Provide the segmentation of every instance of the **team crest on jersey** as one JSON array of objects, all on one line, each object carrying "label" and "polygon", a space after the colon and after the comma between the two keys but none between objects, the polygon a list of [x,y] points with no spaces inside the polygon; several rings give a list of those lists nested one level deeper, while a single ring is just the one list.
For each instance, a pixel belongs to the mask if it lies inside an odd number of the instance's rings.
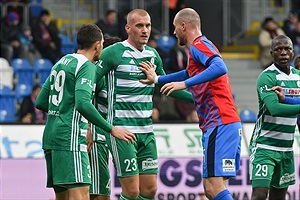
[{"label": "team crest on jersey", "polygon": [[234,172],[235,170],[235,160],[233,159],[222,159],[222,166],[223,172]]},{"label": "team crest on jersey", "polygon": [[153,63],[154,65],[154,57],[152,57],[150,61],[152,65]]},{"label": "team crest on jersey", "polygon": [[142,170],[144,171],[148,169],[154,169],[158,167],[158,161],[156,160],[151,159],[153,158],[149,158],[146,160],[142,161]]}]

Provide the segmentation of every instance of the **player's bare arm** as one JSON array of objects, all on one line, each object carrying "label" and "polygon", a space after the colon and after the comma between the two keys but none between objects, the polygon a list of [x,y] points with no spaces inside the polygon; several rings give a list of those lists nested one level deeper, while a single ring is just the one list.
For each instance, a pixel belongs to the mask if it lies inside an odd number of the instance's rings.
[{"label": "player's bare arm", "polygon": [[91,125],[89,121],[88,126],[86,140],[88,144],[87,145],[87,151],[90,152],[92,148],[93,144],[93,139],[91,131],[91,126],[90,128]]},{"label": "player's bare arm", "polygon": [[275,92],[278,96],[279,100],[279,102],[284,102],[285,98],[285,96],[283,88],[279,86],[275,86],[271,88],[274,92],[275,90]]},{"label": "player's bare arm", "polygon": [[145,74],[147,78],[148,79],[143,79],[139,81],[146,84],[158,83],[157,82],[158,77],[157,75],[152,64],[148,61],[144,62],[142,62],[138,65],[140,66],[139,69],[141,69]]}]

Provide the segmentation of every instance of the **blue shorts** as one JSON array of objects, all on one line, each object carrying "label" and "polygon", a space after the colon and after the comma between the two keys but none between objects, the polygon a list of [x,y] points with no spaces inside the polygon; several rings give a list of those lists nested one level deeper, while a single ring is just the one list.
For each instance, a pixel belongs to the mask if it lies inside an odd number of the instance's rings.
[{"label": "blue shorts", "polygon": [[212,177],[235,177],[239,170],[240,166],[241,139],[242,126],[240,122],[236,122],[230,124],[222,125],[209,129],[203,133],[202,140],[204,157],[203,158],[203,178]]}]

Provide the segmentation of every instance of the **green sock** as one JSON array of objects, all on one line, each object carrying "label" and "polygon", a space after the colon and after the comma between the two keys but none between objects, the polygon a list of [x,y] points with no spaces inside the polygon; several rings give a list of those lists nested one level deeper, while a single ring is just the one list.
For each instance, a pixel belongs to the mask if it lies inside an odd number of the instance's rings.
[{"label": "green sock", "polygon": [[141,194],[139,194],[138,199],[139,200],[154,200],[154,197],[148,197],[144,196]]},{"label": "green sock", "polygon": [[125,196],[122,192],[120,195],[120,196],[119,200],[136,200],[136,199]]}]

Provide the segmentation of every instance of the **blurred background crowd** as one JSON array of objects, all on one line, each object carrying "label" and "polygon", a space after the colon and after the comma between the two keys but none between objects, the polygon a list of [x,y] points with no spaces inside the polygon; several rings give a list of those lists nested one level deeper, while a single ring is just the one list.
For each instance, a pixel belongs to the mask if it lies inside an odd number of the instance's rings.
[{"label": "blurred background crowd", "polygon": [[[76,52],[76,32],[83,23],[94,23],[100,27],[104,35],[116,36],[126,40],[127,36],[124,27],[126,23],[126,16],[129,11],[135,8],[144,8],[150,13],[152,20],[152,32],[148,45],[156,49],[162,58],[166,73],[176,72],[187,67],[188,49],[178,45],[176,39],[173,35],[173,19],[178,10],[187,7],[192,7],[200,13],[204,32],[207,37],[214,41],[221,52],[223,59],[231,66],[240,65],[240,60],[245,60],[247,64],[254,66],[256,71],[261,71],[271,63],[270,50],[271,41],[275,36],[284,34],[292,39],[296,55],[300,54],[300,2],[295,0],[214,0],[208,1],[198,0],[112,0],[0,0],[0,14],[1,18],[0,31],[0,42],[1,46],[0,63],[0,123],[45,123],[46,115],[35,108],[35,99],[42,85],[49,74],[52,66],[59,58],[66,54]],[[155,91],[154,99],[153,118],[154,122],[197,122],[197,115],[193,105],[161,95],[159,91]],[[252,98],[255,94],[244,97],[251,103],[239,102],[243,97],[234,91],[237,102],[237,109],[242,119],[251,121],[255,120],[257,106],[252,104],[257,100]],[[232,87],[237,88],[238,82],[233,79]],[[257,76],[253,75],[251,79],[256,80]],[[255,88],[255,84],[247,86]],[[235,73],[238,78],[242,75]]]}]

